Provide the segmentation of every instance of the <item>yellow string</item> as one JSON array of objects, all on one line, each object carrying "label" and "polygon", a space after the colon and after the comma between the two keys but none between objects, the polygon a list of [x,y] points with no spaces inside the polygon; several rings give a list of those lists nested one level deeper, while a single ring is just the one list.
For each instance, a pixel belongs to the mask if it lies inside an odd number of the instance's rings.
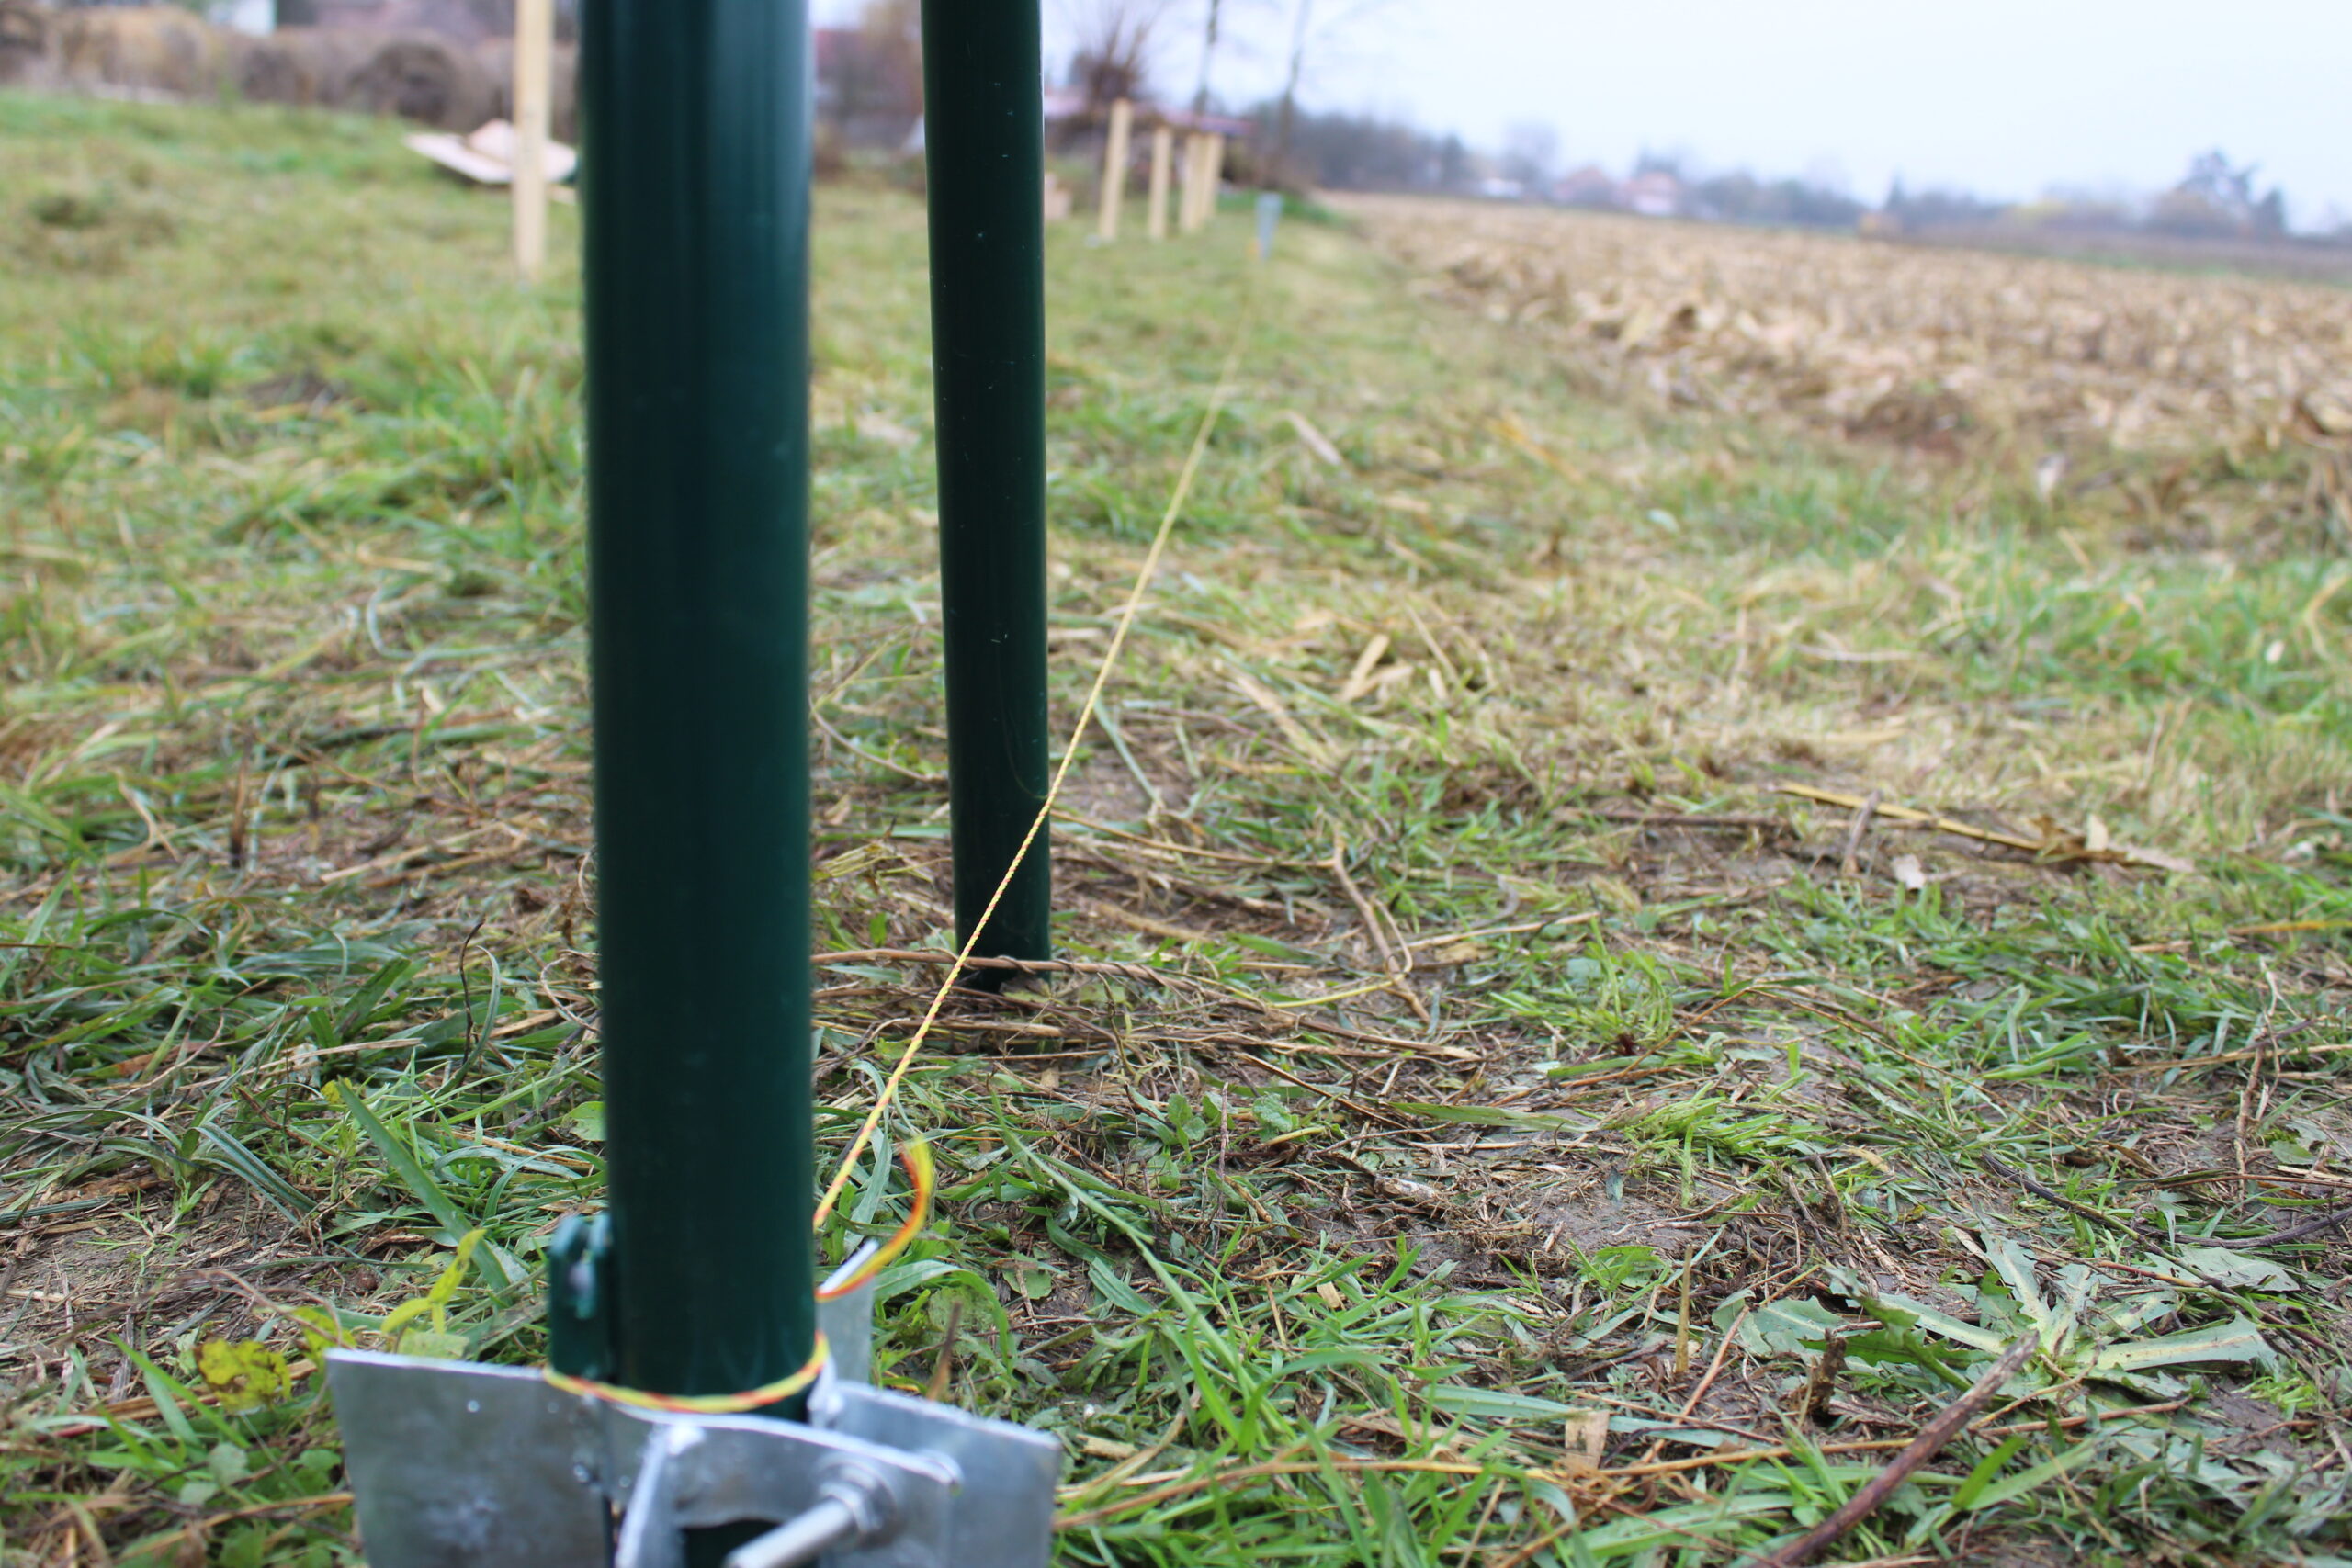
[{"label": "yellow string", "polygon": [[[809,1359],[786,1378],[741,1393],[716,1395],[671,1395],[633,1389],[542,1369],[542,1376],[550,1385],[569,1393],[641,1409],[709,1415],[741,1414],[786,1400],[812,1386],[829,1359],[829,1347],[824,1334],[819,1330]],[[897,1231],[849,1277],[816,1292],[819,1302],[833,1300],[851,1294],[876,1278],[919,1235],[926,1223],[936,1180],[935,1167],[927,1144],[918,1141],[903,1150],[902,1159],[913,1187],[909,1214]]]},{"label": "yellow string", "polygon": [[912,1184],[912,1199],[908,1218],[888,1241],[850,1276],[817,1292],[819,1301],[837,1300],[854,1292],[876,1277],[913,1240],[925,1224],[935,1185],[935,1167],[927,1143],[917,1141],[905,1149],[902,1159]]},{"label": "yellow string", "polygon": [[548,1368],[541,1369],[544,1381],[562,1392],[639,1409],[707,1415],[741,1414],[786,1400],[807,1390],[817,1381],[830,1358],[827,1337],[819,1331],[808,1360],[799,1370],[781,1380],[744,1393],[717,1395],[676,1395],[653,1393],[564,1374]]},{"label": "yellow string", "polygon": [[945,999],[981,940],[1001,900],[1053,811],[1106,686],[1191,490],[1211,434],[1229,394],[1257,297],[1253,287],[1246,297],[1230,347],[1184,463],[1133,586],[1120,612],[1114,634],[1089,691],[1046,795],[978,919],[931,999],[914,1034],[889,1076],[815,1210],[815,1222],[820,1226],[832,1210],[934,1025]]}]

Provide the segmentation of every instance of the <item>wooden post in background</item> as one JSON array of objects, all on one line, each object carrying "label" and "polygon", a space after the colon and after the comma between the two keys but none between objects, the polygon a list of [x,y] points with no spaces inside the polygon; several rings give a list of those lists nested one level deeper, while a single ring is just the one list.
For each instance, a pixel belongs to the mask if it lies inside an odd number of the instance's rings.
[{"label": "wooden post in background", "polygon": [[1221,175],[1223,137],[1215,133],[1196,132],[1189,139],[1186,146],[1185,180],[1182,226],[1185,232],[1193,232],[1206,226],[1215,214],[1218,181]]},{"label": "wooden post in background", "polygon": [[1173,132],[1164,122],[1154,128],[1152,138],[1148,213],[1148,234],[1153,242],[1164,240],[1169,232],[1168,203],[1172,171]]},{"label": "wooden post in background", "polygon": [[553,29],[553,0],[515,0],[512,100],[511,178],[514,259],[519,274],[526,283],[538,281],[545,265],[548,195],[546,159],[549,125],[550,62]]},{"label": "wooden post in background", "polygon": [[1114,241],[1117,236],[1129,152],[1132,104],[1124,98],[1113,103],[1103,166],[1098,223],[1098,237],[1103,242]]}]

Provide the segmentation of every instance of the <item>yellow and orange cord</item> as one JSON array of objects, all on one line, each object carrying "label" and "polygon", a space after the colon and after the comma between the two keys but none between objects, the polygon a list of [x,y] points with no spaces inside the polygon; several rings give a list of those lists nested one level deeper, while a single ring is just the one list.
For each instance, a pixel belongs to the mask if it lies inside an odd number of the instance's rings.
[{"label": "yellow and orange cord", "polygon": [[[826,1337],[819,1330],[809,1359],[803,1366],[782,1380],[742,1393],[715,1395],[671,1395],[633,1389],[543,1369],[544,1380],[561,1392],[634,1408],[684,1414],[717,1415],[742,1414],[784,1401],[808,1390],[821,1375],[830,1355]],[[901,1157],[912,1187],[909,1215],[895,1233],[850,1276],[817,1292],[820,1301],[841,1299],[868,1284],[915,1239],[926,1224],[936,1182],[936,1168],[926,1143],[917,1141],[904,1150]]]},{"label": "yellow and orange cord", "polygon": [[876,1253],[849,1276],[818,1291],[818,1299],[824,1302],[847,1296],[869,1282],[915,1239],[926,1223],[936,1183],[935,1167],[927,1142],[918,1141],[908,1145],[902,1153],[902,1161],[911,1185],[911,1205],[907,1219]]},{"label": "yellow and orange cord", "polygon": [[808,1360],[799,1369],[782,1380],[743,1393],[717,1395],[673,1395],[658,1393],[564,1374],[543,1368],[542,1376],[552,1386],[566,1393],[635,1408],[676,1413],[709,1415],[742,1414],[786,1400],[812,1387],[830,1359],[827,1338],[820,1330]]}]

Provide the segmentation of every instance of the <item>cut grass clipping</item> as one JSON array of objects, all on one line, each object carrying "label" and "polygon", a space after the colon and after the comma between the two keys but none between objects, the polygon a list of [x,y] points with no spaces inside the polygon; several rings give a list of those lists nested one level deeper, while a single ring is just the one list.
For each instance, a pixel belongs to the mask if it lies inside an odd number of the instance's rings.
[{"label": "cut grass clipping", "polygon": [[[1285,234],[1194,488],[1056,824],[1062,963],[1003,997],[956,996],[820,1241],[829,1260],[899,1213],[896,1147],[929,1136],[945,1181],[938,1224],[883,1280],[878,1367],[890,1382],[1059,1433],[1070,1457],[1058,1551],[1070,1564],[1725,1562],[1767,1555],[1834,1521],[1831,1561],[2347,1562],[2346,984],[2351,607],[2332,404],[2227,452],[2142,449],[2069,422],[2056,478],[2018,435],[1650,388],[1645,361],[1681,351],[1551,328],[1487,275],[1428,276],[1387,212],[1392,254],[1335,223]],[[342,1563],[358,1553],[315,1358],[333,1342],[528,1362],[540,1353],[537,1254],[558,1216],[601,1201],[582,617],[576,276],[526,293],[505,282],[505,209],[412,166],[390,126],[315,115],[0,96],[0,1550],[12,1563]],[[814,726],[819,810],[820,1136],[837,1157],[902,1051],[949,943],[920,206],[854,185],[820,196]],[[1051,240],[1055,720],[1065,734],[1216,381],[1248,265],[1245,219],[1228,213],[1200,243],[1087,249],[1066,225]],[[2265,283],[2179,277],[2196,333],[2312,306]],[[2026,1337],[2036,1347],[1901,1484],[1863,1490]],[[1831,240],[1839,265],[1770,276],[1860,289],[1886,251]]]}]

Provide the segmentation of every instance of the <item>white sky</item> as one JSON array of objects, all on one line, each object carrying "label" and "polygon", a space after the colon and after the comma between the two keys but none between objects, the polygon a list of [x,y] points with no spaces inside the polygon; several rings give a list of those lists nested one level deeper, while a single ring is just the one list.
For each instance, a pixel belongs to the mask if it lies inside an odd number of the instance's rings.
[{"label": "white sky", "polygon": [[[1311,50],[1303,99],[1317,107],[1393,111],[1492,150],[1512,122],[1543,121],[1556,129],[1565,164],[1597,162],[1621,174],[1643,148],[1686,151],[1701,167],[1839,175],[1856,196],[1876,201],[1896,172],[1914,188],[1951,184],[2000,198],[2031,197],[2054,186],[2150,191],[2173,183],[2194,153],[2217,146],[2287,189],[2297,226],[2314,224],[2330,206],[2352,218],[2352,0],[1311,0],[1317,17],[1361,14],[1330,26]],[[1213,84],[1227,102],[1249,102],[1278,89],[1295,0],[1225,0],[1227,26]],[[1188,99],[1197,74],[1202,0],[1171,0],[1156,81],[1168,97]],[[1066,57],[1074,18],[1097,0],[1045,0],[1048,64]],[[820,0],[820,11],[854,9],[854,0]]]}]

